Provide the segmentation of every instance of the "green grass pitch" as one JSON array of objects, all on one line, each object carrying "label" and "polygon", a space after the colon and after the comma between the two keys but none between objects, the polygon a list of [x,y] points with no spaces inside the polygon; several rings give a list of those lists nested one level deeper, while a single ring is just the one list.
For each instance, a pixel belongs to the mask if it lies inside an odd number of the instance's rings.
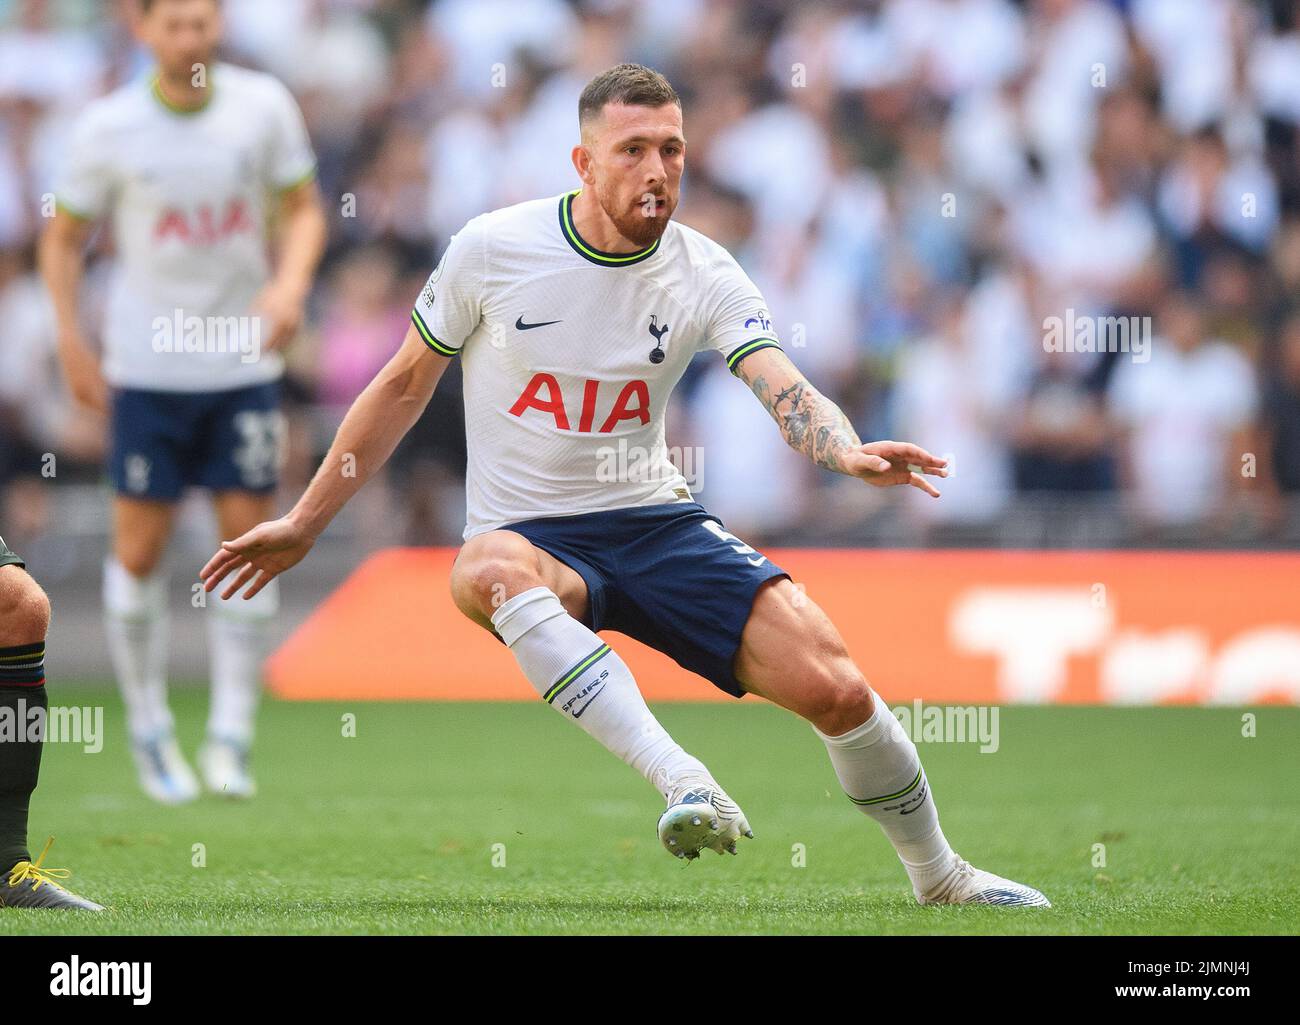
[{"label": "green grass pitch", "polygon": [[[684,746],[701,756],[747,812],[757,836],[736,858],[707,855],[688,865],[660,850],[654,828],[660,804],[648,785],[541,704],[266,703],[255,763],[262,794],[248,804],[208,797],[178,810],[155,806],[136,790],[116,696],[105,690],[76,691],[53,684],[52,699],[62,704],[106,704],[106,747],[95,755],[70,745],[48,745],[32,815],[33,855],[51,832],[57,837],[49,863],[74,869],[70,886],[110,907],[103,916],[0,910],[0,935],[37,933],[758,934],[1296,933],[1300,924],[1300,788],[1296,787],[1295,752],[1300,749],[1300,708],[1257,708],[1257,737],[1242,738],[1241,709],[1003,708],[998,753],[981,755],[976,744],[920,744],[949,839],[971,862],[1042,888],[1056,905],[1050,910],[916,907],[901,868],[877,827],[840,794],[822,747],[806,724],[760,703],[660,706],[656,712]],[[192,755],[202,727],[207,695],[188,688],[173,695],[183,746]],[[355,715],[356,737],[342,735],[347,713]],[[1093,865],[1098,843],[1105,845],[1105,867]]]}]

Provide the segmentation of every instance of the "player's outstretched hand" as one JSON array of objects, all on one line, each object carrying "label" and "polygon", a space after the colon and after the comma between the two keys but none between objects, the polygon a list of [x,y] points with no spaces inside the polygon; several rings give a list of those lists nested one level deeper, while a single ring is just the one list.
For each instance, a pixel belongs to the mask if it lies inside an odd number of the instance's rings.
[{"label": "player's outstretched hand", "polygon": [[247,600],[259,592],[270,580],[300,562],[311,549],[315,539],[298,525],[285,517],[277,520],[264,522],[233,541],[223,541],[221,547],[201,570],[200,577],[206,592],[212,592],[232,571],[239,570],[238,574],[220,595],[224,599],[229,599],[249,582],[253,581],[242,597]]},{"label": "player's outstretched hand", "polygon": [[936,498],[941,494],[924,476],[948,477],[947,460],[933,455],[918,446],[909,443],[892,441],[880,441],[864,444],[845,457],[844,461],[849,472],[873,485],[883,487],[902,485],[914,486]]}]

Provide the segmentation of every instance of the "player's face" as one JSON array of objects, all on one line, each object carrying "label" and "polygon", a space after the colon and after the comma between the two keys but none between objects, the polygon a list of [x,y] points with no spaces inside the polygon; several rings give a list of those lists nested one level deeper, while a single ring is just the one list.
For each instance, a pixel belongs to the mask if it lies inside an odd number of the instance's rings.
[{"label": "player's face", "polygon": [[194,74],[196,64],[209,65],[221,37],[222,22],[219,4],[214,0],[156,0],[148,14],[140,22],[140,36],[151,50],[160,68],[169,76],[188,77]]},{"label": "player's face", "polygon": [[591,156],[583,182],[594,191],[603,209],[624,238],[641,247],[650,245],[663,234],[678,203],[685,153],[681,108],[672,103],[656,108],[608,103],[585,146]]}]

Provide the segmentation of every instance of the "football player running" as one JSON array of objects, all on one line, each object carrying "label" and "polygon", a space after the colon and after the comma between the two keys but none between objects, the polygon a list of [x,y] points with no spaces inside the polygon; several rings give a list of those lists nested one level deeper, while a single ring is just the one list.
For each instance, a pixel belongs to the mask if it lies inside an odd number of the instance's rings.
[{"label": "football player running", "polygon": [[[581,189],[476,216],[454,237],[417,302],[404,345],[353,405],[312,484],[289,514],[223,544],[200,573],[207,589],[251,598],[304,557],[337,511],[384,462],[424,408],[449,359],[462,358],[468,447],[467,529],[449,581],[458,609],[506,643],[540,697],[648,779],[667,804],[658,824],[661,842],[678,857],[695,858],[706,848],[735,853],[738,839],[753,835],[744,815],[699,760],[683,750],[650,713],[624,660],[596,635],[603,629],[622,631],[665,653],[731,695],[758,694],[811,722],[849,799],[879,824],[899,855],[919,902],[1047,906],[1038,890],[970,867],[947,843],[916,747],[868,684],[829,618],[780,570],[699,506],[666,454],[664,415],[670,392],[697,351],[715,349],[765,406],[788,443],[818,465],[877,486],[911,486],[938,497],[927,477],[946,477],[946,463],[915,445],[891,441],[863,444],[844,414],[805,379],[781,348],[760,293],[724,248],[673,220],[686,153],[680,101],[668,81],[650,69],[625,63],[592,79],[579,99],[580,143],[571,151]],[[608,452],[623,445],[649,463],[646,472],[607,480]]]}]

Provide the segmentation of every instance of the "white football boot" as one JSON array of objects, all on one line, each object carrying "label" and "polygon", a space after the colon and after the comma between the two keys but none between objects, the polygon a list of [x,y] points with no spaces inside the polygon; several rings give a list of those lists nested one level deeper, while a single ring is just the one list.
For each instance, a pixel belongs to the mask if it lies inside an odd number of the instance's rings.
[{"label": "white football boot", "polygon": [[1051,907],[1050,901],[1038,890],[973,867],[963,859],[954,856],[953,866],[949,875],[927,893],[917,895],[918,903],[923,905],[936,904],[979,904],[1016,907]]},{"label": "white football boot", "polygon": [[199,764],[207,790],[217,795],[237,799],[252,798],[256,792],[256,785],[249,771],[249,754],[247,746],[233,741],[209,737],[199,752]]},{"label": "white football boot", "polygon": [[200,790],[198,781],[181,753],[174,736],[168,732],[145,741],[134,741],[133,752],[141,786],[147,795],[160,803],[172,805],[188,802],[198,798]]},{"label": "white football boot", "polygon": [[720,856],[724,851],[737,855],[736,842],[741,836],[753,838],[753,833],[743,813],[715,781],[706,776],[692,776],[684,779],[675,787],[668,800],[668,806],[658,821],[658,835],[665,848],[676,857],[691,860],[698,858],[703,849],[714,849]]}]

